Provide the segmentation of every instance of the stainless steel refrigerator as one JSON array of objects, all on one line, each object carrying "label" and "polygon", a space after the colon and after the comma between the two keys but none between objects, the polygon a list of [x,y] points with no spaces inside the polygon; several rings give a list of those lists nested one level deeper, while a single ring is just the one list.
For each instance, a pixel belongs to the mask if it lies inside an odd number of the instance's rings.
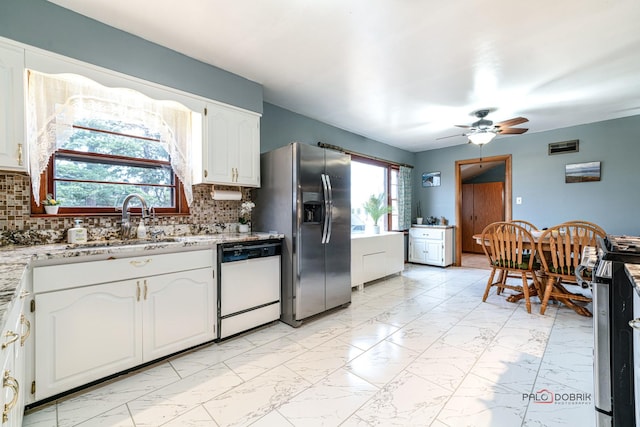
[{"label": "stainless steel refrigerator", "polygon": [[256,207],[252,216],[253,228],[265,231],[275,230],[285,235],[282,252],[282,321],[296,327],[305,319],[337,307],[351,304],[350,259],[351,255],[350,222],[350,156],[340,152],[300,143],[291,144],[261,155],[261,188],[255,190],[254,196]]}]

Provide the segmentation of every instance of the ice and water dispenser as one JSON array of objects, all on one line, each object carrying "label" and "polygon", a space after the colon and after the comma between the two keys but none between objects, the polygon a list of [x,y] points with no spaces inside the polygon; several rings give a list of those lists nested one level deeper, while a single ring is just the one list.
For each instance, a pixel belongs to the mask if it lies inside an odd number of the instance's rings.
[{"label": "ice and water dispenser", "polygon": [[323,210],[322,197],[322,193],[312,192],[303,192],[303,222],[308,223],[320,223],[322,220]]}]

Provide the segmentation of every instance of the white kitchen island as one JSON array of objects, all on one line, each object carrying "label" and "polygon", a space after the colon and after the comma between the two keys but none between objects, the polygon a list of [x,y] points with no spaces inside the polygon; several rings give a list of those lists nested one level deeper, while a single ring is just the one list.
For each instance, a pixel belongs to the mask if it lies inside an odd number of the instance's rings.
[{"label": "white kitchen island", "polygon": [[351,239],[351,283],[352,287],[356,287],[360,290],[364,288],[364,283],[372,281],[390,275],[402,272],[404,268],[404,233],[400,232],[382,232],[379,234],[352,234]]}]

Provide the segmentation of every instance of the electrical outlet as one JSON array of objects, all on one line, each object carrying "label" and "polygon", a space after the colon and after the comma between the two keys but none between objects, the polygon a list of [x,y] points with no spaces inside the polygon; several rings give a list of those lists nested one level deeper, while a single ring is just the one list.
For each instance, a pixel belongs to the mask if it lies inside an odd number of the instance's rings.
[{"label": "electrical outlet", "polygon": [[522,197],[516,197],[516,203],[517,205],[521,205],[522,203]]}]

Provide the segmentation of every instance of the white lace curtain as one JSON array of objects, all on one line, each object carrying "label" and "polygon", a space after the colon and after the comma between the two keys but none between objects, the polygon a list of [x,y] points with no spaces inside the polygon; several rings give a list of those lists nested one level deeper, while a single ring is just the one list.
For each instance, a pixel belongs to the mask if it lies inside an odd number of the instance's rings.
[{"label": "white lace curtain", "polygon": [[412,167],[401,166],[399,167],[398,188],[398,226],[399,230],[405,230],[411,227],[412,183]]},{"label": "white lace curtain", "polygon": [[30,171],[33,193],[36,197],[35,202],[39,204],[40,177],[54,152],[70,137],[74,121],[85,118],[106,118],[144,125],[153,132],[159,134],[161,142],[166,145],[174,172],[182,182],[187,202],[190,207],[193,200],[191,172],[189,166],[191,162],[192,111],[175,101],[157,101],[131,89],[105,87],[87,78],[71,74],[61,74],[51,75],[29,70],[27,112],[27,142],[29,147]]}]

